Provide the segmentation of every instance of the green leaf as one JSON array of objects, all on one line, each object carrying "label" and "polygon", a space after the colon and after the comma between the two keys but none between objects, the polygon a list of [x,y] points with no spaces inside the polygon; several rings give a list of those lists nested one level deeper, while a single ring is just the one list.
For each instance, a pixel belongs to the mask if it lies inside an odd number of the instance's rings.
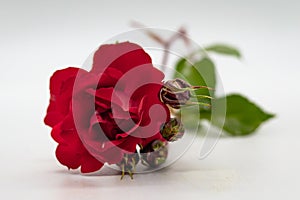
[{"label": "green leaf", "polygon": [[[241,136],[248,135],[254,132],[261,124],[274,116],[273,114],[267,113],[265,112],[259,107],[252,102],[251,102],[246,98],[238,94],[232,94],[225,97],[219,98],[214,100],[214,106],[217,111],[220,107],[224,105],[224,101],[226,101],[227,108],[226,106],[225,122],[224,127],[222,127],[221,118],[225,116],[216,116],[215,119],[211,119],[212,124],[224,129],[227,133],[233,136]],[[207,119],[211,118],[207,114],[201,116]]]},{"label": "green leaf", "polygon": [[[215,67],[214,64],[209,58],[205,57],[200,60],[196,62],[193,64],[189,63],[186,59],[182,58],[184,59],[179,60],[176,66],[176,73],[174,74],[174,78],[180,78],[186,81],[192,85],[195,86],[207,86],[215,89],[216,83]],[[204,89],[200,89],[195,91],[195,95],[199,95],[214,96],[214,91],[212,90]],[[211,104],[211,100],[206,98],[202,98],[199,96],[194,98],[196,99],[191,99],[191,101],[197,102],[201,102],[207,104]],[[201,111],[202,110],[209,110],[210,108],[206,106],[199,106]]]},{"label": "green leaf", "polygon": [[[215,89],[216,81],[215,68],[214,64],[210,59],[205,57],[200,60],[194,64],[189,63],[185,58],[179,60],[176,65],[175,70],[176,68],[176,73],[174,74],[174,78],[180,78],[186,81],[192,85],[195,86],[207,86]],[[209,90],[205,89],[201,89],[196,92],[196,94],[206,95],[210,95],[212,94]]]},{"label": "green leaf", "polygon": [[216,53],[228,55],[238,57],[236,58],[241,58],[241,54],[238,49],[229,45],[223,44],[215,44],[210,46],[209,46],[205,48],[203,48],[207,51],[214,52]]},{"label": "green leaf", "polygon": [[206,57],[201,60],[195,63],[194,65],[195,67],[201,75],[205,82],[205,83],[208,87],[215,88],[216,86],[216,81],[215,68],[214,63],[208,58]]}]

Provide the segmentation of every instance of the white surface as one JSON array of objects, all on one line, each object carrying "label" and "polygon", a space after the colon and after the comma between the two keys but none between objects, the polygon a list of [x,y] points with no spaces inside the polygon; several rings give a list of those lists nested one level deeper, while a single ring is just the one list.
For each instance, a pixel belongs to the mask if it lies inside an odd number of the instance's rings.
[{"label": "white surface", "polygon": [[[0,55],[0,84],[1,93],[0,118],[1,129],[0,152],[1,165],[0,178],[0,191],[1,199],[164,199],[283,199],[299,199],[300,140],[298,111],[300,111],[299,100],[299,37],[300,5],[299,1],[240,1],[231,0],[227,1],[200,1],[196,4],[191,1],[181,1],[170,3],[163,3],[156,1],[124,3],[114,2],[86,1],[86,3],[70,1],[6,1],[0,1]],[[118,176],[84,176],[68,171],[57,163],[54,156],[55,144],[50,137],[50,130],[42,122],[49,97],[48,84],[49,77],[55,70],[71,65],[80,66],[92,50],[99,44],[114,35],[130,29],[127,25],[132,18],[154,27],[174,29],[183,23],[189,28],[191,37],[201,44],[222,41],[238,45],[244,54],[244,60],[240,62],[224,57],[216,57],[218,67],[226,92],[242,92],[267,110],[276,113],[277,117],[260,128],[255,135],[243,138],[222,138],[212,153],[205,160],[197,160],[194,155],[195,149],[191,149],[183,158],[169,168],[159,172],[150,174],[136,175],[132,182],[128,177],[121,182]]]}]

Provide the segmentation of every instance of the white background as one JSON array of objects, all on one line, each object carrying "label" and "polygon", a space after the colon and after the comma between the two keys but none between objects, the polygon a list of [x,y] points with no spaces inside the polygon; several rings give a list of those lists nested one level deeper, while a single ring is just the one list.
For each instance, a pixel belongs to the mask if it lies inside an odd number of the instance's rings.
[{"label": "white background", "polygon": [[[300,33],[300,3],[296,0],[262,0],[242,1],[238,0],[216,1],[174,1],[170,2],[154,1],[36,1],[6,1],[0,0],[0,87],[1,91],[0,118],[1,129],[0,152],[0,199],[136,199],[253,199],[299,199],[300,140],[298,111],[300,111],[299,79],[300,73],[299,59]],[[169,168],[162,171],[150,174],[136,175],[133,181],[128,178],[120,182],[119,176],[83,176],[75,172],[69,172],[56,161],[54,154],[56,145],[50,137],[50,129],[43,124],[43,118],[45,114],[49,96],[48,81],[53,71],[69,66],[80,66],[91,52],[100,44],[112,36],[131,29],[128,25],[131,20],[137,20],[152,27],[174,29],[183,24],[188,28],[190,36],[201,45],[220,41],[236,45],[242,50],[243,60],[239,61],[225,57],[216,57],[218,69],[226,92],[241,92],[260,105],[266,110],[276,113],[277,117],[263,126],[252,136],[240,138],[222,138],[212,153],[205,160],[197,160],[190,151],[176,163]]]}]

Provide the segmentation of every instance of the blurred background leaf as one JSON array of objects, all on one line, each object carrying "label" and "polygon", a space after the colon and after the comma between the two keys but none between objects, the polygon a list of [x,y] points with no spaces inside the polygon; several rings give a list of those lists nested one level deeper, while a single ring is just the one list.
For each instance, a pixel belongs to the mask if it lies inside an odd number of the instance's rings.
[{"label": "blurred background leaf", "polygon": [[[202,102],[208,104],[213,105],[214,113],[212,117],[212,109],[209,107],[200,105],[199,113],[195,113],[195,109],[186,110],[188,111],[182,116],[188,119],[186,124],[187,128],[191,127],[194,123],[191,122],[195,117],[200,116],[200,120],[207,120],[215,126],[226,131],[226,133],[232,136],[244,136],[253,133],[264,122],[274,117],[274,115],[263,111],[259,106],[250,101],[245,97],[239,94],[233,94],[222,97],[216,97],[214,90],[200,89],[195,91],[195,95],[208,95],[216,99],[213,100],[199,97],[195,97],[194,101]],[[192,63],[186,58],[179,59],[175,66],[176,72],[173,78],[181,78],[188,82],[194,86],[207,86],[215,89],[217,84],[216,75],[216,71],[214,63],[208,56],[210,52],[241,58],[241,54],[238,49],[230,45],[220,44],[214,44],[207,47],[200,51],[196,51],[191,54],[201,56],[197,60]],[[227,112],[220,112],[217,110],[222,110]]]},{"label": "blurred background leaf", "polygon": [[216,53],[221,54],[232,56],[234,56],[238,58],[241,58],[241,54],[238,49],[230,45],[222,44],[213,44],[215,45],[211,45],[204,48],[207,52],[212,52]]}]

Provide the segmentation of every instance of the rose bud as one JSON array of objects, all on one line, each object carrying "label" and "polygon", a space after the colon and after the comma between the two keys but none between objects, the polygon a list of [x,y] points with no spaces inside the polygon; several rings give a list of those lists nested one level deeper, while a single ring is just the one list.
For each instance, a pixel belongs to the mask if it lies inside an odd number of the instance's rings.
[{"label": "rose bud", "polygon": [[171,118],[170,121],[162,125],[161,129],[160,131],[162,136],[168,141],[172,142],[177,140],[181,138],[184,134],[184,128],[182,123],[175,118]]},{"label": "rose bud", "polygon": [[173,108],[178,109],[179,109],[181,105],[185,105],[188,100],[190,99],[191,95],[189,88],[192,88],[192,86],[188,83],[181,79],[180,79],[177,78],[172,80],[166,81],[162,88],[160,92],[160,97],[163,103],[167,104]]},{"label": "rose bud", "polygon": [[160,140],[156,140],[144,148],[140,151],[141,155],[141,160],[144,165],[154,168],[159,166],[165,162],[167,158],[168,152],[167,142],[165,140],[165,142]]},{"label": "rose bud", "polygon": [[138,153],[133,153],[131,154],[124,154],[123,158],[118,164],[117,162],[117,166],[119,166],[122,172],[121,178],[122,180],[126,172],[128,173],[131,178],[132,179],[133,179],[133,175],[136,166],[139,161],[139,157]]}]

